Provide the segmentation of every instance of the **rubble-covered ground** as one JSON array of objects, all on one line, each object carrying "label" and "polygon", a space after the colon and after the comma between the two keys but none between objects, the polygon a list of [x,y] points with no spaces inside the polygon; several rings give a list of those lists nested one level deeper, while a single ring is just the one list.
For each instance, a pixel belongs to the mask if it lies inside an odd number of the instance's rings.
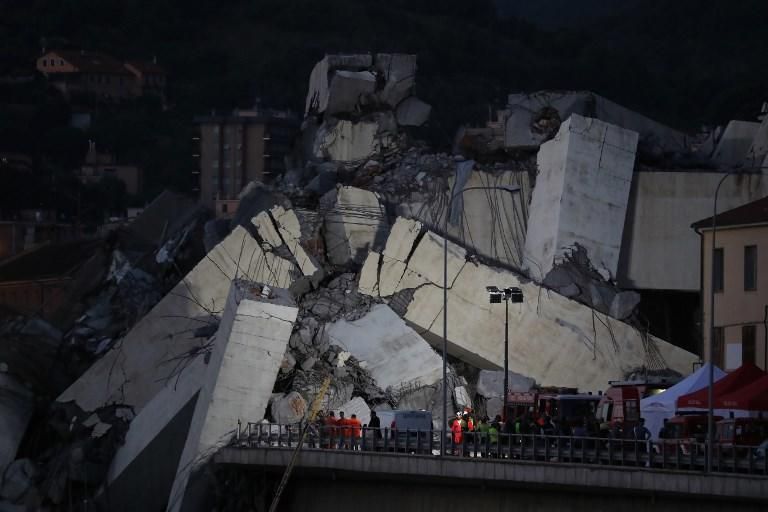
[{"label": "rubble-covered ground", "polygon": [[[243,190],[235,219],[204,221],[200,211],[173,196],[163,195],[129,229],[105,243],[102,273],[104,277],[74,298],[70,322],[57,328],[39,320],[11,318],[0,329],[20,340],[0,345],[0,377],[13,376],[13,385],[0,380],[0,392],[13,394],[15,402],[0,402],[13,419],[3,427],[19,439],[2,446],[4,472],[0,496],[8,506],[62,508],[68,503],[95,500],[113,510],[191,506],[211,455],[249,422],[290,424],[302,421],[326,378],[331,381],[320,408],[368,416],[372,409],[424,409],[432,411],[436,429],[442,425],[442,361],[440,352],[443,316],[448,320],[450,414],[467,407],[489,417],[502,412],[504,308],[487,304],[486,285],[517,286],[523,289],[526,303],[510,307],[511,390],[524,391],[538,385],[573,386],[592,392],[642,367],[685,372],[696,357],[651,335],[635,314],[637,295],[617,289],[612,275],[590,257],[597,245],[570,244],[543,279],[532,279],[525,256],[529,206],[536,191],[536,154],[519,151],[502,162],[477,163],[462,155],[436,154],[413,139],[409,128],[427,122],[430,108],[414,96],[415,55],[329,55],[312,70],[302,139],[305,161],[268,184],[252,182]],[[152,491],[139,496],[126,490],[148,471],[153,471]],[[448,311],[443,311],[443,236],[448,238]],[[15,359],[5,351],[34,344],[41,356],[27,352]],[[477,189],[449,206],[450,195],[468,186]],[[520,187],[515,196],[494,187]],[[163,465],[152,458],[152,449],[162,453]],[[547,137],[560,136],[556,127],[549,127]]]}]

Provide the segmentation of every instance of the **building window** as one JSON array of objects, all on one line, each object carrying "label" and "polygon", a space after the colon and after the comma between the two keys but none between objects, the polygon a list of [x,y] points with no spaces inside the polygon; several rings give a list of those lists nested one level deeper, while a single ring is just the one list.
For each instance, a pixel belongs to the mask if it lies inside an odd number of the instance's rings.
[{"label": "building window", "polygon": [[42,59],[42,63],[43,67],[47,67],[47,61],[46,59]]},{"label": "building window", "polygon": [[756,327],[753,325],[742,326],[742,364],[749,363],[755,363],[756,341]]},{"label": "building window", "polygon": [[712,347],[712,355],[711,362],[717,366],[722,368],[724,360],[724,328],[720,327],[715,327]]},{"label": "building window", "polygon": [[212,166],[214,169],[218,169],[219,167],[219,160],[213,160],[212,162]]},{"label": "building window", "polygon": [[744,290],[752,291],[757,289],[757,246],[753,245],[744,247]]},{"label": "building window", "polygon": [[713,280],[714,278],[713,286],[715,292],[722,292],[724,288],[724,248],[717,248],[714,252],[713,271],[714,269]]},{"label": "building window", "polygon": [[60,59],[59,64],[62,66],[64,66],[64,62],[63,59]]},{"label": "building window", "polygon": [[228,205],[227,203],[223,203],[221,206],[221,209],[222,213],[228,213]]}]

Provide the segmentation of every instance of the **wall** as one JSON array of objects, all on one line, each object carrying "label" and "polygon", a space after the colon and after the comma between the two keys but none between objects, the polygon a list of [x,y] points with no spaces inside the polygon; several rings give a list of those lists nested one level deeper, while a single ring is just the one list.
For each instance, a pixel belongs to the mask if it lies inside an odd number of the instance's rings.
[{"label": "wall", "polygon": [[[712,216],[714,193],[722,173],[694,170],[679,172],[638,172],[634,174],[621,251],[618,280],[621,287],[643,289],[698,291],[700,286],[700,246],[698,236],[690,227],[693,222]],[[760,176],[731,176],[722,185],[718,200],[718,212],[739,206],[768,195],[768,179]]]},{"label": "wall", "polygon": [[5,306],[16,312],[32,315],[39,315],[43,318],[49,320],[52,314],[59,309],[67,297],[67,293],[72,282],[71,277],[61,278],[8,282],[0,282],[0,305]]},{"label": "wall", "polygon": [[[765,346],[764,309],[768,302],[768,226],[739,228],[718,228],[716,234],[716,248],[724,248],[724,291],[715,293],[715,327],[724,327],[725,354],[741,355],[742,325],[752,325],[756,326],[756,364],[765,370]],[[711,230],[702,232],[704,270],[702,292],[704,311],[703,332],[708,354],[710,334],[709,326],[711,311],[710,288],[711,284]],[[757,291],[745,291],[743,278],[744,270],[744,246],[757,245]],[[723,370],[731,370],[739,366],[739,361],[725,355]]]}]

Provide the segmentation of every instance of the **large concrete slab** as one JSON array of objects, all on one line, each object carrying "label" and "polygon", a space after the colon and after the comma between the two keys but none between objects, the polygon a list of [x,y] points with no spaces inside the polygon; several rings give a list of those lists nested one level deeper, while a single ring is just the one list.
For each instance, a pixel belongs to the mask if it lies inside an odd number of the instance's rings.
[{"label": "large concrete slab", "polygon": [[325,217],[325,232],[326,252],[331,263],[338,265],[345,265],[352,262],[362,263],[369,250],[373,249],[377,242],[386,235],[385,230],[387,225],[386,212],[376,193],[353,187],[345,187],[337,188],[335,199]]},{"label": "large concrete slab", "polygon": [[262,250],[254,238],[243,228],[239,226],[210,252],[146,315],[134,327],[128,334],[65,391],[58,399],[63,402],[73,400],[84,410],[93,410],[108,403],[117,402],[133,406],[137,413],[165,386],[165,378],[174,376],[180,360],[199,350],[207,340],[193,335],[195,329],[217,322],[224,308],[232,279],[241,277],[286,289],[298,273],[293,263]]},{"label": "large concrete slab", "polygon": [[[719,172],[705,171],[668,172],[664,171],[643,171],[634,174],[621,251],[618,279],[619,286],[625,288],[689,291],[698,292],[700,288],[700,238],[690,227],[692,223],[712,215],[715,191],[723,174]],[[768,178],[758,175],[746,176],[731,176],[724,181],[718,197],[718,211],[722,212],[761,198],[768,195]]]},{"label": "large concrete slab", "polygon": [[[491,259],[518,268],[522,267],[529,202],[533,189],[527,169],[487,172],[474,169],[468,176],[463,187],[520,187],[520,193],[513,194],[499,189],[469,190],[462,194],[463,201],[454,201],[453,209],[456,213],[457,221],[448,223],[447,232],[450,238],[459,241],[474,252]],[[419,195],[416,200],[408,197],[398,200],[396,209],[399,216],[418,219],[442,232],[449,198],[448,191],[444,189]],[[448,179],[450,190],[454,190],[456,182],[455,173]]]},{"label": "large concrete slab", "polygon": [[532,197],[526,237],[524,266],[536,280],[541,281],[568,249],[578,244],[584,247],[595,268],[607,270],[611,275],[616,277],[627,205],[634,166],[638,134],[597,120],[574,114],[563,123],[554,139],[543,144],[539,150],[537,183]]},{"label": "large concrete slab", "polygon": [[507,108],[508,112],[505,124],[505,146],[511,148],[522,147],[535,148],[547,140],[547,131],[534,127],[537,115],[545,108],[552,109],[558,113],[560,120],[564,121],[573,114],[594,118],[639,133],[641,145],[644,150],[652,153],[665,152],[685,152],[689,150],[691,140],[685,134],[662,124],[589,91],[540,91],[532,94],[518,93],[509,95]]},{"label": "large concrete slab", "polygon": [[733,120],[728,123],[718,143],[713,156],[713,161],[718,164],[725,167],[735,167],[743,164],[747,158],[754,141],[761,127],[760,123],[745,121]]},{"label": "large concrete slab", "polygon": [[358,360],[365,363],[367,369],[381,389],[391,388],[416,387],[422,385],[430,385],[440,380],[442,373],[442,360],[432,347],[385,304],[378,304],[373,307],[370,312],[358,320],[352,321],[341,320],[330,325],[328,331],[331,342],[349,352]]},{"label": "large concrete slab", "polygon": [[233,282],[199,395],[167,508],[174,511],[195,509],[187,501],[187,487],[190,477],[220,448],[230,441],[236,430],[238,422],[257,422],[263,419],[298,311],[290,294],[286,289],[274,288],[268,298],[261,296],[261,287],[243,279]]},{"label": "large concrete slab", "polygon": [[[585,391],[605,389],[609,380],[622,379],[629,370],[645,365],[652,367],[666,366],[682,373],[688,372],[696,356],[654,337],[646,337],[632,326],[597,312],[586,306],[544,289],[511,271],[467,261],[463,249],[449,245],[448,337],[450,353],[484,369],[500,369],[504,360],[504,306],[488,304],[486,285],[521,287],[526,298],[524,304],[510,306],[509,370],[531,377],[543,385],[576,386]],[[411,289],[414,297],[407,306],[404,320],[432,344],[440,344],[442,335],[442,270],[443,238],[429,232],[419,240],[406,268],[415,277],[402,280],[393,287],[396,291]],[[376,273],[376,266],[370,262],[363,270],[372,281],[371,273]],[[379,289],[386,285],[380,281],[385,277],[378,275]]]}]

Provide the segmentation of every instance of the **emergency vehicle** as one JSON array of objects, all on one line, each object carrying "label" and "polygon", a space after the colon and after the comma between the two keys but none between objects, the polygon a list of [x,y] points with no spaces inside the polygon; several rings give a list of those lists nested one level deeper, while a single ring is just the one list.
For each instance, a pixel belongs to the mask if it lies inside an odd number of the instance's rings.
[{"label": "emergency vehicle", "polygon": [[503,419],[520,417],[527,412],[534,419],[545,416],[556,419],[563,425],[575,426],[585,418],[594,418],[597,405],[600,400],[600,396],[589,394],[580,394],[576,388],[541,388],[543,389],[526,392],[513,392],[508,394],[506,415]]}]

